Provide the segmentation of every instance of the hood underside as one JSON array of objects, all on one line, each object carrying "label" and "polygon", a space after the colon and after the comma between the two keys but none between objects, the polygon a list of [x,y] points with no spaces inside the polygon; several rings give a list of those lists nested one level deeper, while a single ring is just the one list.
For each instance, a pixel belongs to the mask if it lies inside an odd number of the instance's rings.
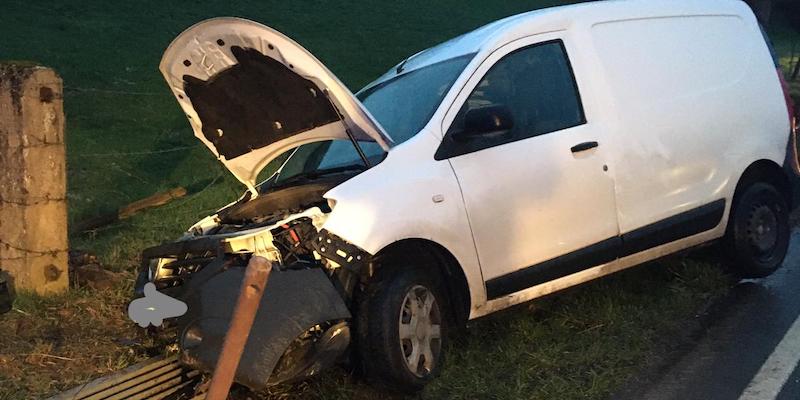
[{"label": "hood underside", "polygon": [[392,142],[372,116],[344,85],[321,63],[303,47],[277,31],[255,22],[237,18],[215,18],[192,26],[177,37],[166,50],[161,62],[160,69],[190,122],[195,134],[234,175],[252,190],[256,185],[259,172],[272,160],[290,149],[307,143],[337,139],[377,142],[384,150],[388,150]]}]

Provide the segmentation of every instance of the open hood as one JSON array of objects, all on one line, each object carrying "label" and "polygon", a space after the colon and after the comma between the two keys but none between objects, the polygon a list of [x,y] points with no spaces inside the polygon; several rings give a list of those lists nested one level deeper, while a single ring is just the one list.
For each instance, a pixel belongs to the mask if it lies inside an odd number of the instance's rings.
[{"label": "open hood", "polygon": [[300,45],[274,29],[245,19],[225,17],[206,20],[191,27],[179,35],[165,51],[160,66],[161,71],[189,120],[195,134],[235,176],[253,192],[259,172],[272,160],[288,150],[306,143],[335,139],[347,139],[376,142],[386,151],[393,143],[377,122],[347,88],[318,60]]}]

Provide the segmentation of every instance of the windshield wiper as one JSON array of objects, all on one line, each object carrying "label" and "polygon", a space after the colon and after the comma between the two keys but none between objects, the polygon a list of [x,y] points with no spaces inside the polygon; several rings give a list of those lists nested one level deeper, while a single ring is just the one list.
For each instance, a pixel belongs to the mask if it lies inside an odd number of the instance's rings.
[{"label": "windshield wiper", "polygon": [[403,72],[405,65],[411,58],[412,57],[408,57],[399,64],[396,68],[396,74],[401,74],[399,73]]}]

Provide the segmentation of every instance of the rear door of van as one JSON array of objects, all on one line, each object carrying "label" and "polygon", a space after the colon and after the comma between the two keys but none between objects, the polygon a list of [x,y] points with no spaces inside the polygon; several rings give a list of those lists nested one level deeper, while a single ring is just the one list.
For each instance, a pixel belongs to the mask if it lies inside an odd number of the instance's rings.
[{"label": "rear door of van", "polygon": [[746,6],[731,3],[720,3],[726,7],[706,15],[654,16],[650,18],[629,19],[599,23],[592,26],[592,35],[615,110],[613,125],[615,178],[619,225],[623,238],[623,257],[713,229],[713,238],[724,234],[723,220],[739,176],[750,163],[763,158],[784,160],[788,128],[784,101],[767,48],[761,38],[755,18]]}]

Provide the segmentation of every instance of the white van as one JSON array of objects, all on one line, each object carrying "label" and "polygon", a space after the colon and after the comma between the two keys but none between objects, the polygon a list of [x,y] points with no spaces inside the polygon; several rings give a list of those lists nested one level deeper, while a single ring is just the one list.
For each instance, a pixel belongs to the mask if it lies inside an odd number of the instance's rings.
[{"label": "white van", "polygon": [[791,107],[767,43],[751,10],[740,0],[633,0],[599,2],[540,10],[503,19],[409,57],[354,95],[302,46],[269,27],[238,18],[214,18],[187,29],[168,47],[160,67],[197,136],[248,189],[242,198],[195,224],[180,241],[145,250],[138,287],[153,281],[161,292],[185,300],[190,310],[175,321],[185,364],[208,371],[214,366],[248,258],[264,256],[276,263],[235,378],[253,389],[315,375],[350,349],[369,375],[402,390],[418,390],[438,372],[447,327],[694,246],[719,240],[731,270],[742,277],[764,277],[780,266],[787,250],[793,174],[800,173]]}]

